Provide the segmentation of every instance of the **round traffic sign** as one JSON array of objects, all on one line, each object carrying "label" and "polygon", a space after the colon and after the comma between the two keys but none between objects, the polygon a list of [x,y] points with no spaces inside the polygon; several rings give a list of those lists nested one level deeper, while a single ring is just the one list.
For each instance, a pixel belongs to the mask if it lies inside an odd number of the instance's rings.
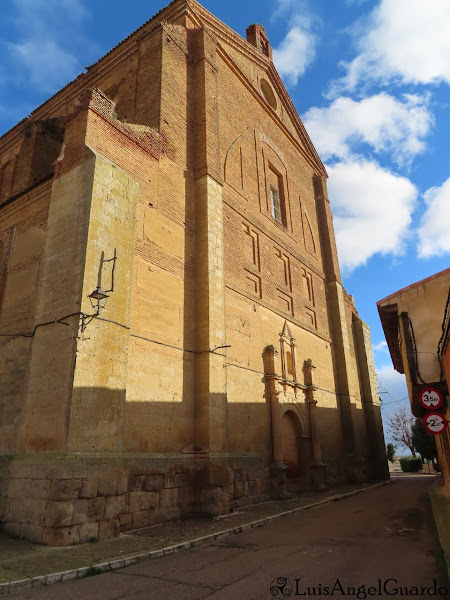
[{"label": "round traffic sign", "polygon": [[419,400],[423,407],[429,409],[433,409],[441,407],[443,403],[443,398],[441,393],[437,389],[433,388],[427,388],[420,391],[419,396]]},{"label": "round traffic sign", "polygon": [[436,412],[429,412],[423,419],[423,423],[428,432],[432,433],[437,435],[443,433],[447,429],[448,423],[444,416]]}]

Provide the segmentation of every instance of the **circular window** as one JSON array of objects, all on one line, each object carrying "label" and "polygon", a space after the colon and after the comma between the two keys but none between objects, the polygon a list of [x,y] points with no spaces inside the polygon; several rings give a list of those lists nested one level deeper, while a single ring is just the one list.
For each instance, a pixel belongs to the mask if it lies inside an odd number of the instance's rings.
[{"label": "circular window", "polygon": [[261,79],[260,83],[261,89],[262,94],[267,103],[274,109],[278,108],[277,107],[277,103],[276,98],[271,86],[270,85],[265,79]]}]

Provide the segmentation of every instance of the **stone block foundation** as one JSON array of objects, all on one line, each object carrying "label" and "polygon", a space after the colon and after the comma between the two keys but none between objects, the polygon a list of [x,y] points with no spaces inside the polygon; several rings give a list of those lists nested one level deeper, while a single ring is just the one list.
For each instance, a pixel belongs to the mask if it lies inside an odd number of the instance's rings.
[{"label": "stone block foundation", "polygon": [[269,464],[259,457],[198,454],[163,455],[83,454],[41,453],[0,458],[0,522],[5,532],[14,537],[26,538],[37,543],[60,546],[114,538],[122,532],[185,517],[218,515],[247,504],[261,502],[273,497],[275,488],[271,478]]}]

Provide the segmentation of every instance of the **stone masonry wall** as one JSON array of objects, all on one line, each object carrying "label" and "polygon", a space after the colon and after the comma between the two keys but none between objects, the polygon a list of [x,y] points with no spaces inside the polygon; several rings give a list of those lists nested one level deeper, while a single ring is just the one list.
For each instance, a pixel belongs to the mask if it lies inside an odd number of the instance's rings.
[{"label": "stone masonry wall", "polygon": [[0,523],[9,535],[51,545],[66,545],[113,538],[121,531],[127,531],[182,517],[221,514],[243,505],[268,499],[272,491],[268,466],[258,457],[222,458],[215,460],[177,456],[165,457],[151,457],[147,455],[117,456],[91,455],[76,456],[51,454],[0,461]]}]

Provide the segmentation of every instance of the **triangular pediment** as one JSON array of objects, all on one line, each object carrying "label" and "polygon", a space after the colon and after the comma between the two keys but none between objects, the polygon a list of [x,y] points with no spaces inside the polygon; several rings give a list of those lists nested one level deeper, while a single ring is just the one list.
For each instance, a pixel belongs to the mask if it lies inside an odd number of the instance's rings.
[{"label": "triangular pediment", "polygon": [[283,120],[272,110],[267,108],[282,130],[296,142],[300,151],[318,174],[327,176],[326,170],[312,143],[307,132],[271,59],[264,55],[252,45],[194,0],[185,0],[187,5],[187,14],[193,25],[207,27],[218,41],[218,49],[233,71],[254,94],[257,99],[261,102],[262,96],[260,87],[252,74],[256,65],[274,91],[283,111]]},{"label": "triangular pediment", "polygon": [[293,336],[290,329],[289,325],[287,321],[285,321],[282,331],[280,335],[282,337],[291,340],[293,339]]}]

